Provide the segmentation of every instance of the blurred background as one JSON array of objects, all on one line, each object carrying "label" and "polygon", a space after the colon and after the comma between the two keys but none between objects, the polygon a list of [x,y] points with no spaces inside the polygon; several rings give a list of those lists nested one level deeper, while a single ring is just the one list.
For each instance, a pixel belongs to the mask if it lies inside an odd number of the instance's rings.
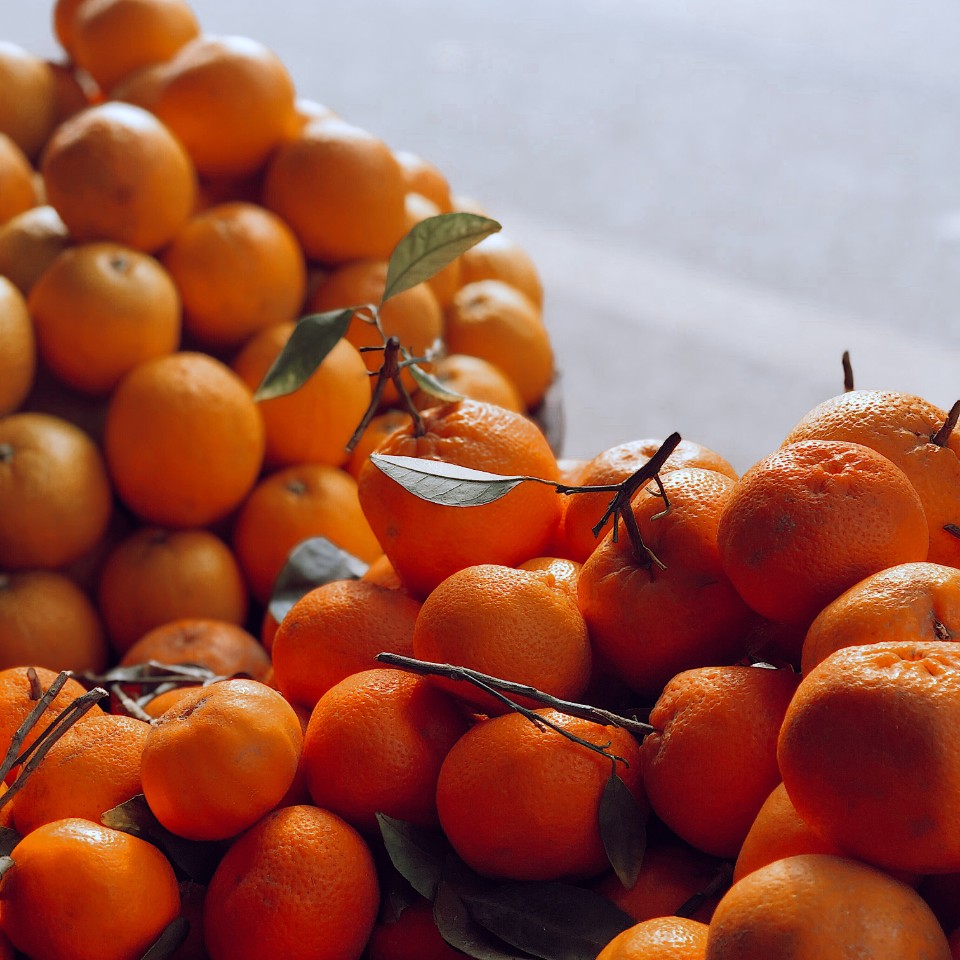
[{"label": "blurred background", "polygon": [[[399,5],[372,0],[192,0],[206,31],[249,35],[272,47],[286,63],[302,96],[321,102],[400,149],[412,150],[439,167],[458,194],[474,198],[536,259],[546,290],[546,313],[561,373],[566,417],[565,456],[587,458],[615,443],[677,431],[722,453],[741,470],[774,448],[807,408],[842,390],[841,353],[850,349],[857,386],[912,391],[948,408],[960,394],[960,6],[949,0],[782,0],[774,4],[757,0],[408,0]],[[57,56],[47,0],[0,0],[0,36],[43,55]]]}]

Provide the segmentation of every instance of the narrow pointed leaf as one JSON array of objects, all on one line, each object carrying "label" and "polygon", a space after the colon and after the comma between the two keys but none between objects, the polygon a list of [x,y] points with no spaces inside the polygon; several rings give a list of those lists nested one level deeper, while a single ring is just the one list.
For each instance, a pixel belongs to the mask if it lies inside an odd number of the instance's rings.
[{"label": "narrow pointed leaf", "polygon": [[521,483],[529,481],[555,485],[550,481],[519,475],[500,475],[477,470],[450,463],[410,457],[371,454],[370,459],[379,469],[409,492],[422,499],[439,505],[463,507],[482,505],[500,499]]},{"label": "narrow pointed leaf", "polygon": [[508,945],[499,942],[483,927],[474,921],[460,896],[450,884],[441,882],[437,888],[434,903],[434,920],[438,930],[445,941],[450,945],[476,960],[528,960],[531,955],[509,949]]},{"label": "narrow pointed leaf", "polygon": [[303,385],[320,365],[324,359],[346,332],[355,308],[351,308],[304,316],[297,324],[287,342],[269,369],[254,394],[254,400],[262,401],[289,394]]},{"label": "narrow pointed leaf", "polygon": [[186,939],[190,929],[190,923],[185,917],[177,917],[166,927],[159,937],[143,955],[141,960],[166,960],[173,955]]},{"label": "narrow pointed leaf", "polygon": [[485,894],[467,896],[463,898],[471,917],[508,944],[545,960],[593,960],[612,938],[634,924],[635,920],[597,892],[558,882],[539,883],[507,883]]},{"label": "narrow pointed leaf", "polygon": [[407,368],[419,388],[426,393],[442,401],[453,402],[464,399],[463,395],[447,387],[417,364],[412,364]]},{"label": "narrow pointed leaf", "polygon": [[279,624],[291,607],[310,590],[335,580],[358,579],[366,572],[369,565],[323,537],[311,537],[300,542],[291,550],[284,565],[275,582],[268,610]]},{"label": "narrow pointed leaf", "polygon": [[645,818],[633,795],[614,769],[606,784],[599,806],[599,830],[607,857],[622,885],[630,890],[636,882],[642,864],[646,846]]},{"label": "narrow pointed leaf", "polygon": [[396,869],[422,897],[432,900],[435,894],[447,852],[445,840],[440,835],[378,812],[377,818],[387,854]]},{"label": "narrow pointed leaf", "polygon": [[395,248],[389,262],[385,287],[381,303],[433,276],[467,250],[486,237],[500,230],[501,226],[498,222],[479,215],[462,212],[443,214],[428,218],[415,225]]}]

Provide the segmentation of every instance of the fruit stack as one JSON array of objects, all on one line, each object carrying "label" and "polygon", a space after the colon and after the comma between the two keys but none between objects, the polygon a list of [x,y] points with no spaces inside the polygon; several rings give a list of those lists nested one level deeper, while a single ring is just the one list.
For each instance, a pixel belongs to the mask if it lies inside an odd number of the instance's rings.
[{"label": "fruit stack", "polygon": [[58,0],[52,18],[66,60],[55,65],[0,42],[0,956],[47,960],[361,960],[459,957],[556,960],[753,960],[795,957],[957,960],[960,945],[960,413],[890,390],[848,390],[814,408],[741,477],[720,453],[680,436],[634,438],[582,461],[558,460],[540,415],[555,371],[538,273],[529,256],[426,161],[388,146],[327,107],[299,98],[278,56],[251,39],[207,35],[184,0]]}]

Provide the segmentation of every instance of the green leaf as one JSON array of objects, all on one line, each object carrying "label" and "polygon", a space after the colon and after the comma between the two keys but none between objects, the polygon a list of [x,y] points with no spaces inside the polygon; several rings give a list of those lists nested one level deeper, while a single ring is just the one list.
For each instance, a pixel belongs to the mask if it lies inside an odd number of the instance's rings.
[{"label": "green leaf", "polygon": [[440,505],[462,507],[476,506],[499,500],[522,482],[537,482],[555,486],[553,482],[533,477],[518,475],[500,475],[477,470],[450,463],[419,458],[371,454],[370,459],[379,469],[409,492],[423,500]]},{"label": "green leaf", "polygon": [[645,816],[633,795],[614,768],[605,786],[599,806],[599,830],[607,857],[624,888],[631,889],[636,882],[642,864],[646,846]]},{"label": "green leaf", "polygon": [[434,920],[441,935],[447,943],[476,960],[529,960],[530,955],[509,949],[508,945],[496,941],[487,930],[473,920],[463,900],[451,884],[442,881],[437,888],[434,903]]},{"label": "green leaf", "polygon": [[422,391],[440,400],[447,402],[453,402],[464,399],[463,395],[449,388],[418,365],[414,363],[407,367],[415,382]]},{"label": "green leaf", "polygon": [[190,929],[190,922],[183,917],[177,917],[170,923],[142,957],[141,960],[166,960],[173,955],[186,939]]},{"label": "green leaf", "polygon": [[622,931],[635,924],[635,920],[597,892],[558,882],[507,883],[487,893],[463,897],[471,917],[506,943],[545,960],[594,960],[606,944]]},{"label": "green leaf", "polygon": [[381,303],[431,277],[481,240],[501,229],[501,225],[493,220],[479,215],[463,212],[443,214],[427,218],[415,225],[397,245],[389,261],[385,288]]},{"label": "green leaf", "polygon": [[10,855],[22,837],[14,828],[7,826],[0,826],[0,857]]},{"label": "green leaf", "polygon": [[298,322],[289,339],[267,372],[254,394],[254,400],[261,401],[271,399],[291,393],[306,382],[345,333],[356,308],[343,309],[305,316]]},{"label": "green leaf", "polygon": [[422,897],[432,900],[437,888],[448,846],[443,836],[381,813],[376,813],[377,818],[387,854],[396,869]]},{"label": "green leaf", "polygon": [[284,565],[275,581],[268,610],[279,624],[291,607],[310,590],[336,580],[359,579],[366,571],[369,565],[323,537],[311,537],[300,542],[291,550]]}]

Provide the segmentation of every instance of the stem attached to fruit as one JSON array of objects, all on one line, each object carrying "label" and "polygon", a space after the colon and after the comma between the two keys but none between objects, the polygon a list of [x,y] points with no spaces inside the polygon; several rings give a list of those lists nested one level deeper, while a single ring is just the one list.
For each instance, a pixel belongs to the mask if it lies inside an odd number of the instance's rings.
[{"label": "stem attached to fruit", "polygon": [[844,350],[842,356],[843,384],[845,392],[850,392],[854,390],[854,379],[852,365],[849,350]]},{"label": "stem attached to fruit", "polygon": [[932,443],[943,448],[948,443],[951,435],[960,417],[960,399],[953,404],[944,423],[937,432],[931,439]]}]

